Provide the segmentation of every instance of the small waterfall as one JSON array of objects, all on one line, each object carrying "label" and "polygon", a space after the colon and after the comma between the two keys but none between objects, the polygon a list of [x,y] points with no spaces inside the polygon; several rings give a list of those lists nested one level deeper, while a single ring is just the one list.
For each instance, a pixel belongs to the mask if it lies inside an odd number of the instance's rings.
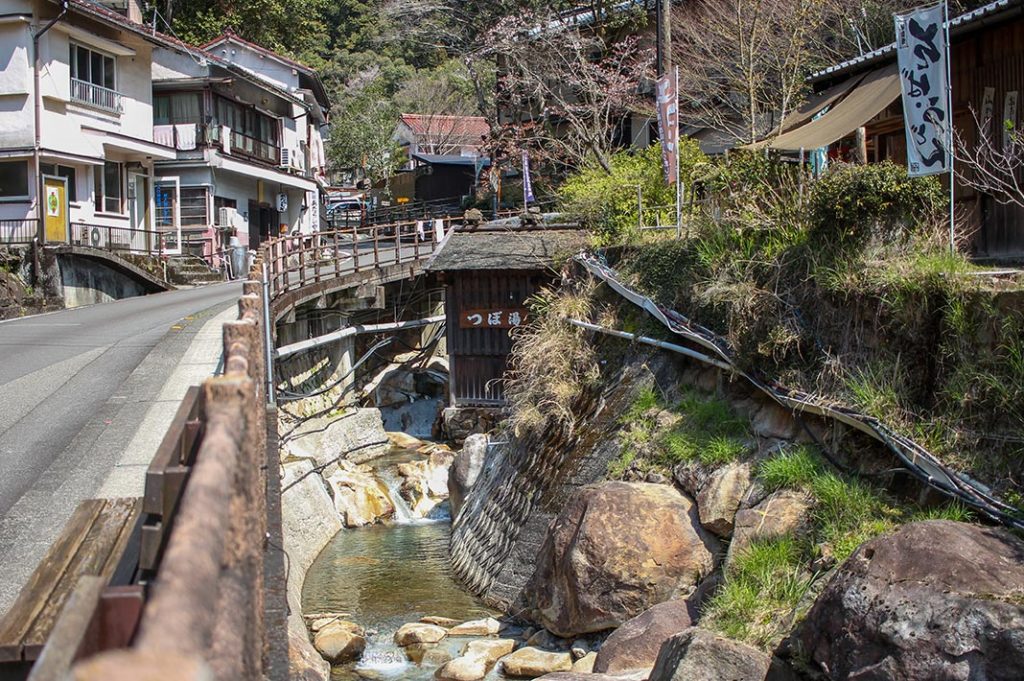
[{"label": "small waterfall", "polygon": [[406,501],[401,494],[401,478],[388,468],[383,468],[376,471],[378,479],[385,488],[388,495],[391,500],[395,510],[392,520],[394,524],[404,525],[413,524],[416,520],[411,509]]}]

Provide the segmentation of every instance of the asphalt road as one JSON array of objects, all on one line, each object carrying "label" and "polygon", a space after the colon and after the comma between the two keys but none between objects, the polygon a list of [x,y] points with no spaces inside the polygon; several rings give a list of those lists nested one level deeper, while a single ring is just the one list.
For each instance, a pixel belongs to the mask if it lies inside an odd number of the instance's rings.
[{"label": "asphalt road", "polygon": [[[91,452],[66,452],[82,429],[94,423],[108,401],[117,396],[125,380],[170,330],[185,318],[205,310],[225,308],[241,294],[240,284],[228,283],[128,299],[0,323],[0,467],[0,522],[5,521],[12,506],[29,491],[57,458],[67,454],[80,457],[86,466]],[[170,363],[165,367],[168,374],[176,367]]]}]

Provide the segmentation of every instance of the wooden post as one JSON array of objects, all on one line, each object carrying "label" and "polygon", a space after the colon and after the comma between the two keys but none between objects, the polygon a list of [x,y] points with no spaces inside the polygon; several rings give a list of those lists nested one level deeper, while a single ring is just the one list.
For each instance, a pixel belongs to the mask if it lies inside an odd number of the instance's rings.
[{"label": "wooden post", "polygon": [[855,130],[855,139],[854,162],[861,165],[865,165],[868,163],[867,148],[866,128],[863,125]]}]

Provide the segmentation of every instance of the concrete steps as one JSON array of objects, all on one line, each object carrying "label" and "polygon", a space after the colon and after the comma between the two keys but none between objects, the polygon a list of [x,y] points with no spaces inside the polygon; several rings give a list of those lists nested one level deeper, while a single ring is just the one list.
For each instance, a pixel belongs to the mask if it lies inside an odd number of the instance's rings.
[{"label": "concrete steps", "polygon": [[223,282],[224,278],[222,273],[212,268],[199,258],[188,256],[172,256],[167,262],[167,278],[174,285],[202,285]]}]

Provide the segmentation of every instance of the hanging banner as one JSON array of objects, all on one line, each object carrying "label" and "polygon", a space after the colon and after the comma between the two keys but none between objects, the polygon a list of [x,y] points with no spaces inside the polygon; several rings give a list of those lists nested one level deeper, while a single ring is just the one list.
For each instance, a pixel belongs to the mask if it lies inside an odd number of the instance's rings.
[{"label": "hanging banner", "polygon": [[656,80],[656,101],[658,118],[659,132],[662,148],[663,167],[666,183],[673,186],[676,182],[678,171],[678,95],[676,79],[673,75],[667,74]]},{"label": "hanging banner", "polygon": [[535,199],[532,188],[532,183],[530,171],[528,152],[524,149],[522,152],[522,166],[523,182],[524,204],[528,204],[535,201]]},{"label": "hanging banner", "polygon": [[948,52],[945,38],[943,6],[940,4],[903,15],[894,15],[899,68],[901,79],[907,146],[908,175],[914,177],[948,172],[951,162],[950,123],[947,71]]}]

